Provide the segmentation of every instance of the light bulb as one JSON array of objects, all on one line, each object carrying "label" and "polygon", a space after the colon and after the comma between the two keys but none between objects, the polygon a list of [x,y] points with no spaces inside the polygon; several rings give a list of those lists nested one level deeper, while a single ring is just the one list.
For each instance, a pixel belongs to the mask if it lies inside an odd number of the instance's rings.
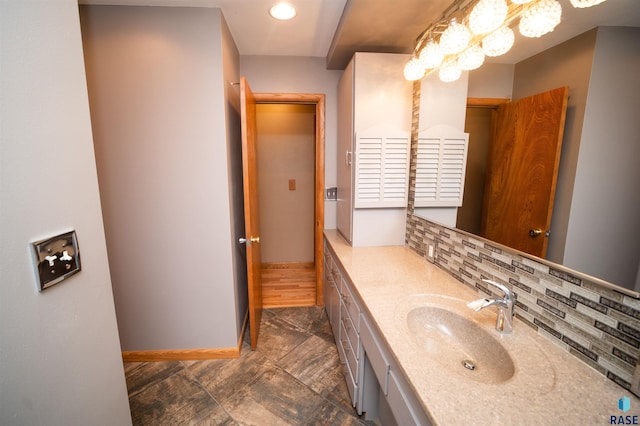
[{"label": "light bulb", "polygon": [[470,71],[479,68],[484,62],[485,55],[479,45],[474,45],[461,53],[458,57],[458,65],[461,70],[465,70]]},{"label": "light bulb", "polygon": [[453,82],[459,79],[461,75],[462,71],[458,65],[456,59],[452,60],[448,60],[440,67],[439,74],[439,79],[443,82]]},{"label": "light bulb", "polygon": [[486,36],[482,41],[482,49],[486,56],[495,57],[504,54],[510,50],[514,43],[515,38],[513,30],[506,26],[501,28]]},{"label": "light bulb", "polygon": [[444,54],[455,54],[460,52],[468,46],[471,35],[467,27],[462,24],[457,22],[455,18],[454,18],[446,29],[442,34],[440,40],[440,45],[441,49]]},{"label": "light bulb", "polygon": [[424,77],[426,71],[424,67],[420,61],[417,58],[413,57],[405,64],[404,71],[404,76],[406,80],[411,81],[415,81],[420,79]]},{"label": "light bulb", "polygon": [[523,13],[520,19],[519,28],[521,34],[526,37],[539,37],[552,31],[560,23],[562,11],[561,5],[555,0],[542,0],[537,3],[527,8]]},{"label": "light bulb", "polygon": [[480,0],[473,9],[469,16],[469,29],[475,34],[483,34],[494,30],[500,27],[504,22],[507,16],[508,8],[507,4],[505,0]]},{"label": "light bulb", "polygon": [[429,40],[427,44],[421,51],[419,55],[419,60],[423,65],[426,69],[430,69],[438,67],[442,62],[444,56],[438,44],[432,40]]}]

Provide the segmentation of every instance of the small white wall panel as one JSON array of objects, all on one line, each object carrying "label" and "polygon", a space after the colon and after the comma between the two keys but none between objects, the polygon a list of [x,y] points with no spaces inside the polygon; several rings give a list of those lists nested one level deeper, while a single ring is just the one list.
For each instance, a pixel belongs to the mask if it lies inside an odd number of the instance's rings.
[{"label": "small white wall panel", "polygon": [[420,133],[418,141],[416,179],[415,192],[415,207],[457,207],[462,206],[468,144],[468,134],[446,125],[439,125]]},{"label": "small white wall panel", "polygon": [[378,131],[367,132],[357,136],[355,160],[356,160],[355,197],[354,208],[375,208],[406,207],[408,194],[410,142],[409,134],[405,132],[386,133]]}]

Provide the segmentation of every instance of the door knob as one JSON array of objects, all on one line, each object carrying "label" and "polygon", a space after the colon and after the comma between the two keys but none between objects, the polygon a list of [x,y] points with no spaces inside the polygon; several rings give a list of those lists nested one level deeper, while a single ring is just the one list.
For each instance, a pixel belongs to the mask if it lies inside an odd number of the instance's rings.
[{"label": "door knob", "polygon": [[239,243],[242,244],[250,245],[252,243],[260,243],[260,237],[252,237],[248,240],[245,238],[239,238]]},{"label": "door knob", "polygon": [[543,231],[540,228],[530,229],[529,233],[531,237],[536,237],[542,234]]}]

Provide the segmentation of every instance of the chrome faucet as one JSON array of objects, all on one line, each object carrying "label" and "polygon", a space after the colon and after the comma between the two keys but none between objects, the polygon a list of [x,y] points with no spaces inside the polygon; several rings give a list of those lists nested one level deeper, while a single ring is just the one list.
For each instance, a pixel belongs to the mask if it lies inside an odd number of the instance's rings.
[{"label": "chrome faucet", "polygon": [[483,309],[494,305],[498,307],[498,313],[496,325],[496,330],[502,333],[508,333],[512,332],[513,326],[513,318],[515,313],[514,308],[515,308],[516,294],[503,285],[488,279],[483,279],[482,281],[499,289],[504,293],[504,297],[501,299],[491,299],[485,298],[470,302],[466,305],[478,312]]}]

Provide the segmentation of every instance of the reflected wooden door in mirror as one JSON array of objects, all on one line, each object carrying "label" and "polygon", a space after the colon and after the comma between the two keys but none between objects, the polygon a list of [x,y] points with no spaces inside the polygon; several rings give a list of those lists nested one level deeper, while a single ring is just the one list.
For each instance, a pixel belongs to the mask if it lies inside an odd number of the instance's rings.
[{"label": "reflected wooden door in mirror", "polygon": [[550,228],[567,104],[569,88],[563,87],[501,105],[498,109],[493,135],[489,148],[488,161],[481,228],[481,234],[486,238],[533,255],[545,257],[548,240],[545,234]]}]

